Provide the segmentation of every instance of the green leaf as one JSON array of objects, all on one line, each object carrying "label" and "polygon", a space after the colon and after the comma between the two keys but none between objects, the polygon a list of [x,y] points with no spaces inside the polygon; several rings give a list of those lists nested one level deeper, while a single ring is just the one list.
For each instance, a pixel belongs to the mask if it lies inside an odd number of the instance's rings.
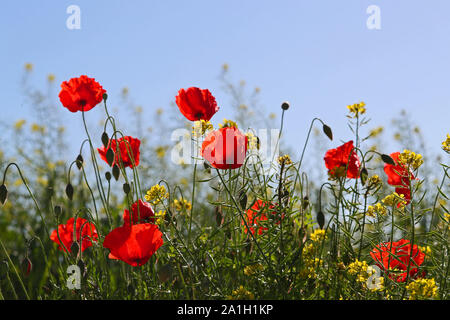
[{"label": "green leaf", "polygon": [[7,199],[8,191],[5,185],[4,184],[0,186],[0,204],[3,205],[4,205]]}]

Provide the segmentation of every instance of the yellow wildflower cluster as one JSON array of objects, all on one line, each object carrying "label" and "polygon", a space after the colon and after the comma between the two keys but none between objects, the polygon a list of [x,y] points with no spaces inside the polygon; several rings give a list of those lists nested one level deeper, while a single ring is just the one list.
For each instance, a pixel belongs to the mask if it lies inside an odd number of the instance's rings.
[{"label": "yellow wildflower cluster", "polygon": [[431,246],[418,246],[420,251],[424,253],[425,253],[426,256],[430,256],[432,252],[431,248],[429,247]]},{"label": "yellow wildflower cluster", "polygon": [[287,155],[282,156],[281,155],[278,159],[279,164],[281,165],[285,165],[285,166],[289,165],[293,163],[289,155],[285,154]]},{"label": "yellow wildflower cluster", "polygon": [[161,159],[164,158],[166,152],[166,148],[162,146],[158,146],[155,150],[157,157]]},{"label": "yellow wildflower cluster", "polygon": [[245,267],[244,270],[244,274],[247,276],[252,276],[260,271],[261,271],[265,268],[260,264],[253,264],[255,265],[250,265]]},{"label": "yellow wildflower cluster", "polygon": [[381,215],[385,215],[387,212],[387,208],[380,203],[377,203],[373,206],[369,205],[366,214],[366,215],[371,217],[375,217],[375,213]]},{"label": "yellow wildflower cluster", "polygon": [[48,82],[52,83],[55,79],[55,75],[51,73],[47,75],[47,78]]},{"label": "yellow wildflower cluster", "polygon": [[24,66],[25,70],[28,72],[32,71],[33,69],[33,64],[31,63],[26,63]]},{"label": "yellow wildflower cluster", "polygon": [[231,300],[253,300],[254,298],[254,294],[247,290],[241,285],[239,288],[233,291],[232,290],[232,295],[228,297]]},{"label": "yellow wildflower cluster", "polygon": [[159,225],[163,224],[164,222],[165,217],[166,213],[166,211],[164,210],[159,210],[159,211],[155,213],[156,220],[156,224]]},{"label": "yellow wildflower cluster", "polygon": [[45,133],[46,129],[44,126],[41,126],[35,123],[34,122],[31,126],[31,130],[34,132],[36,132]]},{"label": "yellow wildflower cluster", "polygon": [[324,229],[316,229],[310,236],[311,241],[316,242],[320,242],[325,239],[326,239],[326,234]]},{"label": "yellow wildflower cluster", "polygon": [[169,194],[167,193],[166,188],[162,185],[157,184],[157,185],[152,186],[147,192],[145,196],[144,196],[147,201],[152,203],[154,205],[158,204],[160,202],[164,199],[165,199],[169,198]]},{"label": "yellow wildflower cluster", "polygon": [[378,186],[382,184],[382,182],[381,178],[377,175],[375,175],[371,176],[368,180],[368,185],[372,187],[374,187]]},{"label": "yellow wildflower cluster", "polygon": [[203,135],[206,131],[214,129],[213,128],[213,126],[210,121],[206,121],[202,119],[198,121],[194,121],[194,125],[192,128],[192,132],[194,136],[195,137],[199,137]]},{"label": "yellow wildflower cluster", "polygon": [[361,103],[356,103],[352,105],[348,105],[347,108],[348,108],[350,112],[354,114],[354,117],[356,117],[360,114],[364,114],[366,111],[365,107],[365,103],[363,102],[359,102]]},{"label": "yellow wildflower cluster", "polygon": [[357,281],[362,283],[366,283],[370,276],[372,276],[375,272],[375,270],[371,267],[369,267],[366,261],[359,261],[357,258],[356,260],[348,265],[348,273],[352,275],[356,275],[356,279]]},{"label": "yellow wildflower cluster", "polygon": [[387,206],[393,206],[396,204],[398,204],[399,208],[403,208],[406,204],[407,203],[405,199],[403,194],[399,194],[395,192],[391,194],[382,199],[382,203]]},{"label": "yellow wildflower cluster", "polygon": [[381,126],[378,127],[373,129],[369,132],[369,136],[371,137],[375,137],[379,135],[383,132],[384,128]]},{"label": "yellow wildflower cluster", "polygon": [[317,276],[317,271],[316,273],[317,268],[323,264],[323,260],[318,258],[309,258],[305,257],[304,261],[303,259],[304,264],[302,269],[299,274],[300,278],[308,278],[315,279]]},{"label": "yellow wildflower cluster", "polygon": [[20,120],[18,120],[14,125],[14,129],[17,130],[21,130],[23,126],[26,122],[26,120],[22,119]]},{"label": "yellow wildflower cluster", "polygon": [[185,199],[181,198],[179,200],[175,199],[173,202],[174,206],[176,211],[183,211],[184,209],[187,210],[187,211],[192,209],[192,203]]},{"label": "yellow wildflower cluster", "polygon": [[237,123],[231,120],[228,120],[224,118],[223,123],[224,124],[219,124],[219,128],[230,127],[238,128]]},{"label": "yellow wildflower cluster", "polygon": [[445,152],[450,153],[450,136],[448,133],[447,136],[446,140],[442,142],[442,148]]},{"label": "yellow wildflower cluster", "polygon": [[246,135],[248,139],[248,149],[251,150],[258,150],[259,148],[259,143],[258,139],[253,133],[249,132]]},{"label": "yellow wildflower cluster", "polygon": [[414,170],[418,169],[423,163],[422,155],[421,154],[417,154],[409,150],[405,150],[398,156],[399,163],[409,167],[410,168]]},{"label": "yellow wildflower cluster", "polygon": [[418,279],[413,281],[406,286],[406,288],[409,294],[409,300],[426,299],[432,298],[436,296],[438,288],[437,287],[434,278],[430,279]]}]

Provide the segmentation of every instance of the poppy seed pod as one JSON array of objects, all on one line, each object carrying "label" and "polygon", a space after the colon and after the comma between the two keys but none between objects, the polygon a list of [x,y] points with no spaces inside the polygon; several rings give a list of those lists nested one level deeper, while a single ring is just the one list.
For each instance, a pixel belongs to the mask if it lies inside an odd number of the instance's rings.
[{"label": "poppy seed pod", "polygon": [[286,101],[282,103],[281,108],[284,110],[288,110],[290,106],[289,102]]}]

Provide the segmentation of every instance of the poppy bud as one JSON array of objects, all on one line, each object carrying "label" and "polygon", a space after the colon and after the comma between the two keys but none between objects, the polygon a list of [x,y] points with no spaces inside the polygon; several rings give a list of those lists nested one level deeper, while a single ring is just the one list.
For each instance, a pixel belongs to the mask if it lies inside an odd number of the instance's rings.
[{"label": "poppy bud", "polygon": [[105,148],[109,147],[108,146],[109,141],[109,137],[107,133],[105,132],[104,131],[101,137],[101,140]]},{"label": "poppy bud", "polygon": [[107,181],[110,181],[112,177],[110,172],[109,171],[105,173],[105,177]]},{"label": "poppy bud", "polygon": [[74,192],[73,186],[69,183],[66,187],[66,194],[70,201],[71,199],[72,201],[73,196],[73,192]]},{"label": "poppy bud", "polygon": [[79,246],[77,242],[75,240],[71,245],[70,250],[71,254],[76,257],[78,255],[79,251]]},{"label": "poppy bud", "polygon": [[22,262],[22,266],[21,264],[23,274],[26,278],[29,275],[32,269],[32,265],[31,261],[27,256]]},{"label": "poppy bud", "polygon": [[3,205],[5,204],[7,198],[8,192],[8,191],[5,185],[3,183],[0,187],[0,204]]},{"label": "poppy bud", "polygon": [[333,136],[332,131],[330,127],[324,124],[323,125],[323,131],[327,136],[330,140],[333,140]]},{"label": "poppy bud", "polygon": [[290,106],[289,102],[286,101],[282,103],[281,108],[284,110],[288,110]]},{"label": "poppy bud", "polygon": [[129,184],[128,183],[124,183],[123,186],[123,190],[125,194],[129,194],[131,190],[131,188]]},{"label": "poppy bud", "polygon": [[83,163],[83,158],[81,154],[80,153],[76,159],[76,165],[79,170],[81,170]]},{"label": "poppy bud", "polygon": [[114,177],[116,181],[118,181],[120,174],[120,170],[118,166],[117,165],[116,163],[113,167],[112,172]]},{"label": "poppy bud", "polygon": [[325,221],[324,215],[322,211],[320,210],[317,214],[317,221],[319,225],[320,229],[324,229],[323,228]]},{"label": "poppy bud", "polygon": [[103,95],[103,99],[106,103],[106,101],[108,97],[107,93],[104,93]]},{"label": "poppy bud", "polygon": [[57,219],[61,216],[62,210],[62,208],[58,205],[54,207],[54,212]]}]

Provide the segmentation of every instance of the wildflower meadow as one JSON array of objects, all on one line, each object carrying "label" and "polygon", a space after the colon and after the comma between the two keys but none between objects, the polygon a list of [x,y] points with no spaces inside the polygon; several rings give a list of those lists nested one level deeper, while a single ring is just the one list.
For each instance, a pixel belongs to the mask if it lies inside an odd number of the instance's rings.
[{"label": "wildflower meadow", "polygon": [[[397,149],[387,148],[382,134],[385,127],[373,127],[370,121],[371,106],[361,101],[349,101],[349,105],[336,105],[341,120],[349,125],[345,139],[336,139],[327,118],[305,119],[306,125],[288,129],[306,132],[306,139],[293,146],[283,142],[284,120],[296,106],[281,100],[277,111],[268,115],[262,112],[256,113],[259,87],[249,93],[243,83],[236,84],[228,78],[228,65],[224,65],[221,75],[225,91],[232,99],[221,102],[211,90],[194,86],[174,89],[176,96],[167,96],[173,106],[156,110],[151,130],[142,120],[142,108],[133,103],[128,87],[113,95],[93,74],[77,75],[56,83],[54,74],[49,75],[46,82],[53,90],[38,89],[26,80],[33,67],[32,63],[25,65],[23,90],[40,121],[35,123],[20,120],[7,127],[13,147],[0,153],[0,299],[73,300],[109,299],[186,300],[449,300],[450,156],[450,134],[442,131],[442,141],[426,141],[440,146],[439,157],[425,156],[419,128],[402,128],[409,115],[405,112],[392,123],[398,128]],[[58,111],[76,118],[84,135],[70,138],[80,152],[69,153],[64,124],[57,120]],[[125,119],[116,115],[111,105],[122,104],[133,112]],[[235,118],[222,120],[221,111],[232,110]],[[100,123],[90,115],[95,110],[103,114]],[[132,120],[131,133],[121,124]],[[307,159],[313,153],[318,161]]]}]

